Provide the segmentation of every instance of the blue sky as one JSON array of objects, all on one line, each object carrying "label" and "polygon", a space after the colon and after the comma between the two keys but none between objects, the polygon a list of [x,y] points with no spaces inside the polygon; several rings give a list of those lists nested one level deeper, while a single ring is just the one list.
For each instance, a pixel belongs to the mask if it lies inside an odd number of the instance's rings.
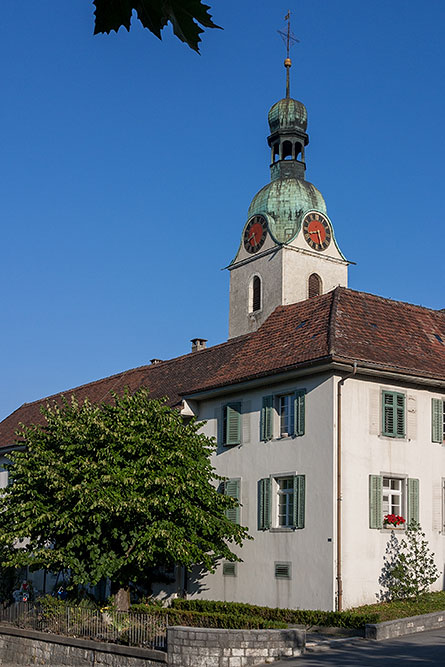
[{"label": "blue sky", "polygon": [[283,28],[287,8],[294,12],[292,30],[301,41],[292,52],[291,93],[308,107],[310,144],[307,150],[307,178],[323,192],[342,252],[358,265],[350,268],[350,287],[435,308],[445,308],[443,284],[444,112],[445,2],[430,0],[421,5],[413,0],[359,2],[355,0],[213,1],[211,13],[223,30],[205,31],[200,57],[166,31],[162,43],[135,23],[132,32],[93,37],[93,8],[90,1],[25,0],[21,3],[4,3],[0,33],[2,100],[1,110],[0,207],[3,247],[0,273],[2,325],[0,335],[1,366],[0,418],[22,404],[147,362],[154,357],[165,359],[189,352],[191,337],[206,337],[212,345],[227,339],[229,274],[221,270],[235,255],[251,198],[269,179],[267,109],[284,95],[284,47],[276,31]]}]

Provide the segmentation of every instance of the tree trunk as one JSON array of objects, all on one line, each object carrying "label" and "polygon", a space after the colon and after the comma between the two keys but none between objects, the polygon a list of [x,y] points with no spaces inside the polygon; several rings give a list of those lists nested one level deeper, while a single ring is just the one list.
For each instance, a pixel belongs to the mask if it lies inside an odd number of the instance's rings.
[{"label": "tree trunk", "polygon": [[114,603],[117,611],[129,611],[130,605],[130,596],[129,587],[125,588],[121,587],[114,595]]}]

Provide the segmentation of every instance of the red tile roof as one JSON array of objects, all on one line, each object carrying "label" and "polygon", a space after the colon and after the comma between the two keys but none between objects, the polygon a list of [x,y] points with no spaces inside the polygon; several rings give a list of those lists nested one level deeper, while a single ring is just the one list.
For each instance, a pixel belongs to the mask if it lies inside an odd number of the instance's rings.
[{"label": "red tile roof", "polygon": [[[79,401],[87,397],[93,402],[108,400],[112,391],[121,393],[127,386],[131,392],[142,386],[148,387],[153,397],[167,396],[170,405],[179,405],[183,395],[236,383],[318,363],[343,360],[417,376],[445,380],[445,313],[340,287],[330,293],[291,305],[278,307],[256,332],[232,339],[225,343],[167,361],[137,368],[63,392],[68,397],[75,393]],[[41,421],[40,407],[62,395],[58,394],[23,406],[0,423],[0,447],[11,445],[18,422],[31,423]]]}]

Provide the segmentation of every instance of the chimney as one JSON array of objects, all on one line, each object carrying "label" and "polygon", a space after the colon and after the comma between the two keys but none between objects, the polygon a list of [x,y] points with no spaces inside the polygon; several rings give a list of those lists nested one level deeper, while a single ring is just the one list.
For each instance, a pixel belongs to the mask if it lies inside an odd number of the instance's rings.
[{"label": "chimney", "polygon": [[152,365],[161,363],[162,361],[163,360],[156,358],[154,358],[150,360],[150,362]]},{"label": "chimney", "polygon": [[192,347],[192,352],[196,352],[201,350],[206,349],[206,347],[207,339],[197,338],[193,338],[195,339],[191,339]]}]

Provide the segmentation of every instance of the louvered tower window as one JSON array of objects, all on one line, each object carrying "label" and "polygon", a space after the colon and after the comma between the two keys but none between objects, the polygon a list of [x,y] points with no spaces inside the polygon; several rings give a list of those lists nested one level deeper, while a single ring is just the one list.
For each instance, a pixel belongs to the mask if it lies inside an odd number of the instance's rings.
[{"label": "louvered tower window", "polygon": [[252,286],[252,312],[260,311],[261,307],[261,280],[258,276],[254,276]]},{"label": "louvered tower window", "polygon": [[320,276],[314,273],[310,275],[308,282],[308,297],[311,298],[322,294],[322,284]]}]

